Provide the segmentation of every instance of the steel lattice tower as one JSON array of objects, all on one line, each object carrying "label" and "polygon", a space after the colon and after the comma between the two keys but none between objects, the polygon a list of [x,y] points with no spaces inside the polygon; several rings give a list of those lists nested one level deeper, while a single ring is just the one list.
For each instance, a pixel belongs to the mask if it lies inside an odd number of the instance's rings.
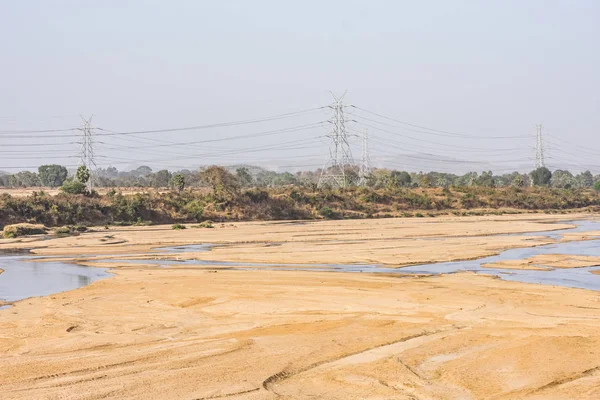
[{"label": "steel lattice tower", "polygon": [[545,167],[544,150],[544,145],[543,141],[542,132],[543,127],[540,123],[540,125],[536,125],[536,150],[535,169]]},{"label": "steel lattice tower", "polygon": [[95,160],[95,158],[93,146],[92,129],[91,123],[93,116],[88,119],[83,118],[85,117],[81,117],[83,121],[83,126],[81,129],[83,136],[81,144],[80,155],[80,165],[85,166],[90,173],[90,177],[87,183],[87,188],[90,193],[93,190],[95,174],[97,167]]},{"label": "steel lattice tower", "polygon": [[368,132],[366,129],[363,131],[362,142],[362,156],[360,168],[359,173],[359,185],[363,186],[366,185],[366,181],[367,177],[371,174],[371,169],[369,152],[368,139]]},{"label": "steel lattice tower", "polygon": [[331,140],[329,151],[329,158],[322,169],[318,184],[318,187],[328,186],[335,187],[345,187],[349,184],[346,174],[346,169],[355,167],[348,139],[344,109],[343,98],[345,94],[339,98],[332,94],[334,98],[334,102],[330,107],[334,112],[333,118],[329,121],[333,126],[333,131],[328,136]]}]

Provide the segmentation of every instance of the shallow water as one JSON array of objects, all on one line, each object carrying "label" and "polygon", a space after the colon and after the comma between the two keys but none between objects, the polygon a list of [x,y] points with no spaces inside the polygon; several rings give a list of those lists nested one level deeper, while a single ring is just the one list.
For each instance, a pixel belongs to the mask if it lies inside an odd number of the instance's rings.
[{"label": "shallow water", "polygon": [[[580,288],[595,290],[600,290],[600,275],[591,274],[591,271],[598,270],[600,266],[582,268],[541,270],[523,270],[482,268],[482,264],[506,260],[516,260],[528,258],[540,254],[561,254],[595,256],[600,256],[600,240],[588,240],[553,244],[535,247],[510,249],[495,256],[481,258],[475,260],[425,264],[401,268],[385,268],[378,265],[366,264],[297,264],[275,263],[254,263],[200,260],[178,260],[174,259],[160,260],[153,259],[141,260],[111,260],[111,262],[126,262],[156,265],[165,267],[174,264],[190,266],[217,266],[240,270],[253,270],[258,269],[283,270],[331,271],[348,272],[383,273],[444,274],[468,271],[497,276],[505,280]],[[600,230],[600,222],[594,221],[569,221],[568,223],[576,224],[575,228],[569,229],[511,234],[529,236],[543,236],[558,240],[566,233],[584,232]],[[210,251],[211,244],[181,246],[175,247],[177,253],[201,251]],[[162,250],[169,250],[173,248],[162,248]]]},{"label": "shallow water", "polygon": [[[566,269],[554,269],[547,271],[534,270],[482,269],[482,264],[506,260],[514,260],[527,258],[540,254],[563,254],[600,256],[600,240],[594,240],[552,244],[543,246],[507,250],[498,255],[474,260],[427,264],[400,268],[385,268],[378,265],[366,264],[328,264],[262,263],[216,261],[206,260],[179,260],[175,259],[157,260],[152,258],[139,260],[115,259],[101,260],[105,262],[158,265],[215,266],[229,269],[246,270],[286,270],[331,271],[360,273],[437,274],[471,271],[478,273],[494,275],[506,280],[600,290],[600,275],[593,275],[590,271],[599,270],[600,266],[584,268]],[[35,296],[45,296],[82,287],[111,275],[105,268],[86,267],[59,261],[52,261],[52,257],[40,257],[10,254],[4,255],[0,254],[0,268],[5,270],[0,276],[0,299],[11,302]],[[565,233],[600,230],[600,222],[592,221],[570,221],[578,226],[572,229],[538,232],[521,233],[516,235],[546,236],[557,240]],[[209,252],[214,245],[208,244],[195,244],[190,245],[154,248],[156,250],[175,255],[188,252]],[[44,262],[35,262],[36,259],[44,259]]]},{"label": "shallow water", "polygon": [[600,266],[564,269],[558,268],[547,271],[539,270],[523,270],[484,268],[480,265],[505,260],[519,260],[542,254],[560,254],[594,256],[600,256],[600,240],[585,241],[554,244],[529,248],[511,249],[503,252],[498,255],[469,261],[461,261],[418,265],[402,268],[401,272],[411,273],[428,274],[452,273],[464,271],[473,271],[477,273],[495,275],[505,280],[589,289],[600,290],[600,275],[593,275],[590,271],[599,270]]},{"label": "shallow water", "polygon": [[0,299],[9,302],[16,301],[35,296],[43,296],[83,287],[97,280],[110,276],[106,269],[82,266],[55,261],[33,262],[37,257],[19,255],[5,255],[0,257],[0,269],[5,270],[0,275]]},{"label": "shallow water", "polygon": [[[562,221],[557,223],[564,224],[573,224],[577,226],[575,228],[555,230],[551,231],[530,232],[505,234],[511,236],[542,236],[558,240],[566,233],[578,233],[596,231],[600,231],[600,221],[584,220],[580,221]],[[547,226],[551,227],[552,223]]]}]

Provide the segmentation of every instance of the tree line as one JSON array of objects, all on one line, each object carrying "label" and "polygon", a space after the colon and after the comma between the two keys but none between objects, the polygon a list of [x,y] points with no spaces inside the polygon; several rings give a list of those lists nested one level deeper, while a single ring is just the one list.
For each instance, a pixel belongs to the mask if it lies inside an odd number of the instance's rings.
[{"label": "tree line", "polygon": [[[94,172],[94,185],[98,187],[118,187],[171,188],[181,190],[186,187],[211,187],[211,177],[218,168],[224,180],[242,187],[278,187],[291,185],[309,187],[315,187],[323,170],[305,171],[294,173],[286,172],[280,173],[253,166],[223,167],[206,167],[194,171],[186,169],[174,172],[165,169],[154,172],[149,166],[141,166],[131,171],[120,171],[114,167],[102,168]],[[462,175],[439,172],[412,172],[384,169],[375,169],[365,180],[366,186],[377,189],[386,188],[418,188],[462,186],[501,187],[516,187],[539,186],[568,189],[597,187],[600,191],[600,175],[594,175],[589,171],[574,174],[567,170],[558,169],[553,172],[547,168],[542,167],[527,173],[514,172],[495,176],[492,171],[470,172]],[[0,174],[0,187],[62,187],[66,193],[84,193],[84,187],[91,175],[89,171],[80,169],[70,173],[65,166],[53,164],[40,166],[37,172],[23,171],[13,174]],[[348,186],[355,186],[359,181],[358,170],[349,167],[346,172]]]}]

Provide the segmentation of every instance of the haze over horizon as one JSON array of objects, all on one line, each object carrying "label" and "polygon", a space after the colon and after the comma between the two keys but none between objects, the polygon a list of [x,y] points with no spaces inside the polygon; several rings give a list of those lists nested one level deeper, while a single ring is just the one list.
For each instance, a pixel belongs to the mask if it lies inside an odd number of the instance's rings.
[{"label": "haze over horizon", "polygon": [[[355,159],[360,159],[360,133],[369,130],[372,165],[414,171],[463,172],[489,170],[500,173],[534,168],[535,124],[543,124],[548,167],[600,173],[600,60],[600,3],[593,1],[420,1],[343,1],[288,3],[273,1],[100,1],[91,2],[30,0],[0,4],[0,48],[4,61],[0,66],[0,170],[15,172],[47,163],[77,166],[79,143],[81,116],[93,116],[96,162],[101,167],[114,166],[122,170],[144,165],[175,170],[213,164],[249,164],[289,170],[319,168],[327,160],[331,91],[339,95],[346,91],[348,127]],[[288,112],[294,115],[262,121]],[[200,125],[200,129],[172,130]]]}]

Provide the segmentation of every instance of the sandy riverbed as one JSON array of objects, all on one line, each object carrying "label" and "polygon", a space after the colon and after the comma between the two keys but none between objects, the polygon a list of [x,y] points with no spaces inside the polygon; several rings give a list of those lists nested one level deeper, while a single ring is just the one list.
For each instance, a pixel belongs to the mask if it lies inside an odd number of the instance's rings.
[{"label": "sandy riverbed", "polygon": [[556,254],[543,254],[520,260],[505,260],[493,263],[482,264],[482,267],[487,268],[513,269],[522,270],[546,270],[554,268],[580,268],[600,265],[600,257],[590,256],[583,256]]},{"label": "sandy riverbed", "polygon": [[[21,301],[8,310],[0,311],[0,350],[2,358],[0,399],[208,399],[212,398],[257,399],[600,399],[600,292],[510,282],[469,273],[426,277],[389,276],[299,271],[233,271],[207,267],[170,269],[119,264],[113,277],[74,291]],[[494,217],[314,222],[302,224],[276,223],[243,223],[214,228],[174,231],[167,227],[122,228],[51,240],[0,241],[0,248],[36,248],[36,253],[72,256],[148,251],[158,245],[211,242],[228,245],[194,255],[214,260],[265,262],[385,263],[392,266],[486,256],[514,246],[531,246],[553,242],[546,237],[488,236],[503,233],[528,232],[548,229],[547,222],[561,220],[560,216],[531,215]],[[569,224],[558,224],[553,228],[566,228]]]}]

